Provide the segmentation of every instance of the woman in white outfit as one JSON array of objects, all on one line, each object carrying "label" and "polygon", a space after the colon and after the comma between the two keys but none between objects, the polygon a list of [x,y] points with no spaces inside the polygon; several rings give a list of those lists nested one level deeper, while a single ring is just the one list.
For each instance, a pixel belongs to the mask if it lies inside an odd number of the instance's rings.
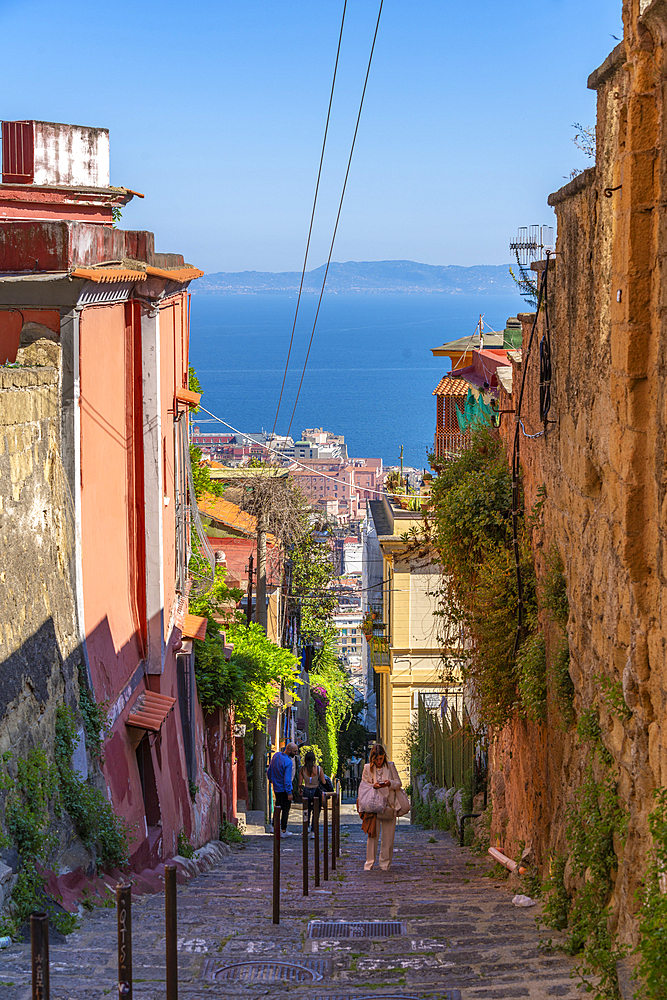
[{"label": "woman in white outfit", "polygon": [[379,838],[381,842],[379,865],[382,870],[389,870],[392,859],[397,813],[393,801],[395,797],[391,793],[401,788],[402,784],[394,763],[387,761],[384,748],[379,744],[375,744],[371,750],[370,763],[364,766],[361,780],[370,784],[374,788],[379,790],[383,797],[387,799],[387,807],[384,812],[378,814],[374,836],[368,835],[366,862],[363,869],[370,872],[375,862]]}]

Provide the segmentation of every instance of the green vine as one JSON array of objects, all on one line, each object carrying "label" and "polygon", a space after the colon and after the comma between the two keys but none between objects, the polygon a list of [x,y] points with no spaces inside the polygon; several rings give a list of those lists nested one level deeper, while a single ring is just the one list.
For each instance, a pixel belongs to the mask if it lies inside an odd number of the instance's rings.
[{"label": "green vine", "polygon": [[111,805],[100,789],[79,777],[72,767],[72,757],[79,740],[75,716],[69,707],[60,706],[57,712],[54,755],[62,804],[73,821],[79,835],[87,848],[95,851],[98,868],[123,867],[129,863],[128,845],[129,829],[125,821],[115,815]]},{"label": "green vine", "polygon": [[561,715],[563,729],[570,729],[574,722],[574,686],[569,672],[570,654],[567,627],[570,611],[563,563],[557,548],[553,545],[548,556],[547,571],[542,580],[541,593],[541,607],[545,610],[550,621],[556,626],[558,637],[555,647],[552,651],[547,670],[547,674],[555,702]]},{"label": "green vine", "polygon": [[313,699],[311,694],[309,721],[309,732],[311,740],[322,748],[322,765],[326,774],[333,778],[338,774],[339,764],[339,738],[345,722],[350,713],[354,699],[354,690],[345,672],[338,662],[331,639],[328,638],[322,650],[315,654],[313,666],[309,679],[311,687],[325,688],[328,698],[324,721],[319,718],[313,708]]},{"label": "green vine", "polygon": [[542,722],[546,720],[547,700],[546,652],[544,637],[539,632],[526,639],[520,648],[517,657],[518,681],[520,698],[527,717],[533,722]]},{"label": "green vine", "polygon": [[[521,710],[537,711],[534,678],[528,678],[528,666],[536,663],[525,649],[526,676],[522,688],[531,701],[529,706],[523,705],[520,683],[521,671],[514,654],[518,605],[512,529],[512,489],[511,474],[502,444],[497,434],[486,427],[475,432],[471,448],[455,459],[440,465],[425,518],[429,541],[436,548],[444,579],[438,591],[439,615],[443,622],[443,645],[451,644],[446,637],[456,627],[469,638],[465,660],[461,661],[465,681],[469,682],[479,701],[480,717],[485,722],[501,728]],[[524,642],[536,631],[537,609],[534,567],[528,532],[521,518],[519,529],[519,549],[524,592]]]},{"label": "green vine", "polygon": [[[617,947],[610,932],[608,907],[613,886],[612,876],[618,866],[614,847],[614,834],[624,838],[627,827],[627,814],[619,802],[616,777],[612,770],[613,759],[603,742],[597,712],[589,710],[582,714],[577,726],[577,736],[587,752],[587,763],[582,783],[575,800],[568,808],[566,833],[569,850],[568,862],[581,884],[570,897],[565,890],[564,877],[566,860],[561,857],[553,860],[550,878],[546,886],[547,897],[542,920],[549,928],[569,930],[564,948],[568,953],[580,956],[576,970],[589,992],[593,992],[596,1000],[621,1000],[616,969],[617,963],[624,953],[622,948]],[[592,984],[588,977],[594,977],[596,984]]]},{"label": "green vine", "polygon": [[640,940],[635,952],[640,958],[636,972],[637,978],[643,982],[642,1000],[664,1000],[667,994],[667,788],[659,788],[654,791],[655,807],[648,820],[653,842],[653,849],[646,878],[639,894],[641,905],[639,924]]},{"label": "green vine", "polygon": [[107,713],[108,706],[104,703],[98,704],[88,686],[83,667],[79,664],[79,708],[83,723],[86,740],[86,745],[92,759],[101,765],[104,763],[103,744],[110,732],[110,726]]}]

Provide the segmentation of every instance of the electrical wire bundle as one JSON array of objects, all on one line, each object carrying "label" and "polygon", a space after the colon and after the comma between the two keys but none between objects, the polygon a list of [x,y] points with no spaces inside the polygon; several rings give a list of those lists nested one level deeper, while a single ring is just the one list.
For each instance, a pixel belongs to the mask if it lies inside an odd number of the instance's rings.
[{"label": "electrical wire bundle", "polygon": [[[518,530],[521,500],[520,480],[521,476],[520,459],[520,441],[522,431],[525,437],[535,438],[545,434],[548,414],[551,404],[551,356],[550,333],[547,295],[548,287],[548,276],[551,254],[548,250],[546,264],[541,276],[537,305],[527,349],[522,361],[522,377],[520,391],[515,410],[515,429],[512,456],[512,515],[513,549],[517,588],[517,627],[514,646],[514,656],[516,656],[521,642],[524,623],[524,594],[521,570]],[[543,301],[545,305],[545,330],[539,345],[540,373],[539,389],[540,397],[540,416],[544,425],[543,430],[537,434],[531,435],[527,434],[521,420],[521,413],[529,361],[536,331],[539,314]]]}]

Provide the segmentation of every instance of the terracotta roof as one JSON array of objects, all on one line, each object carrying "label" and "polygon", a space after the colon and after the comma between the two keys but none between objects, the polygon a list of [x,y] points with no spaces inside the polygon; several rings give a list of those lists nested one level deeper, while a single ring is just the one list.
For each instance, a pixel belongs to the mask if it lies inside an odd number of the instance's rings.
[{"label": "terracotta roof", "polygon": [[445,376],[441,380],[432,394],[439,396],[449,396],[466,397],[469,389],[469,384],[466,380],[459,378],[453,378],[449,376]]},{"label": "terracotta roof", "polygon": [[73,277],[85,278],[98,283],[103,283],[123,281],[145,281],[148,276],[159,277],[178,282],[189,281],[203,276],[204,272],[192,267],[186,267],[167,269],[148,266],[135,269],[126,267],[103,266],[86,268],[77,266],[71,273]]},{"label": "terracotta roof", "polygon": [[151,276],[161,277],[180,282],[196,279],[204,275],[204,272],[194,267],[186,267],[171,269],[158,268],[151,266],[147,266],[146,273]]},{"label": "terracotta roof", "polygon": [[[254,536],[256,532],[256,517],[242,510],[235,504],[220,498],[210,497],[204,497],[198,503],[198,509],[200,513],[220,523],[224,526],[240,532],[248,536]],[[276,539],[273,534],[267,533],[267,544],[276,545]]]},{"label": "terracotta roof", "polygon": [[219,522],[224,525],[249,535],[254,535],[256,531],[256,517],[242,510],[235,504],[220,498],[206,497],[198,502],[199,512]]},{"label": "terracotta roof", "polygon": [[128,268],[109,267],[99,268],[83,268],[77,267],[71,273],[72,277],[83,278],[99,283],[121,282],[134,281],[146,281],[146,273],[142,270],[136,270]]},{"label": "terracotta roof", "polygon": [[206,637],[207,618],[185,613],[182,631],[182,636],[186,638],[195,638],[203,641]]},{"label": "terracotta roof", "polygon": [[175,704],[177,699],[145,690],[136,697],[126,721],[126,725],[152,731],[158,732]]}]

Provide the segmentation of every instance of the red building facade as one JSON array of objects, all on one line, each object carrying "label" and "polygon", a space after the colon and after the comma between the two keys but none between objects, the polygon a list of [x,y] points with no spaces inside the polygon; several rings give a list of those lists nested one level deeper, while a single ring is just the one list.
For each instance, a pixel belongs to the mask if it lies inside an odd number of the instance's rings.
[{"label": "red building facade", "polygon": [[204,719],[196,691],[192,637],[202,625],[188,616],[189,513],[187,411],[198,398],[188,391],[189,283],[202,274],[176,254],[155,253],[153,233],[114,229],[113,210],[126,204],[136,192],[109,185],[107,130],[36,122],[3,123],[3,179],[0,196],[0,363],[45,344],[56,344],[61,368],[62,459],[76,522],[76,550],[72,558],[81,664],[96,701],[107,705],[110,728],[103,769],[110,801],[132,830],[131,862],[138,870],[175,854],[181,829],[197,846],[217,836],[222,811],[234,818],[235,788],[219,778],[236,757],[231,718]]}]

